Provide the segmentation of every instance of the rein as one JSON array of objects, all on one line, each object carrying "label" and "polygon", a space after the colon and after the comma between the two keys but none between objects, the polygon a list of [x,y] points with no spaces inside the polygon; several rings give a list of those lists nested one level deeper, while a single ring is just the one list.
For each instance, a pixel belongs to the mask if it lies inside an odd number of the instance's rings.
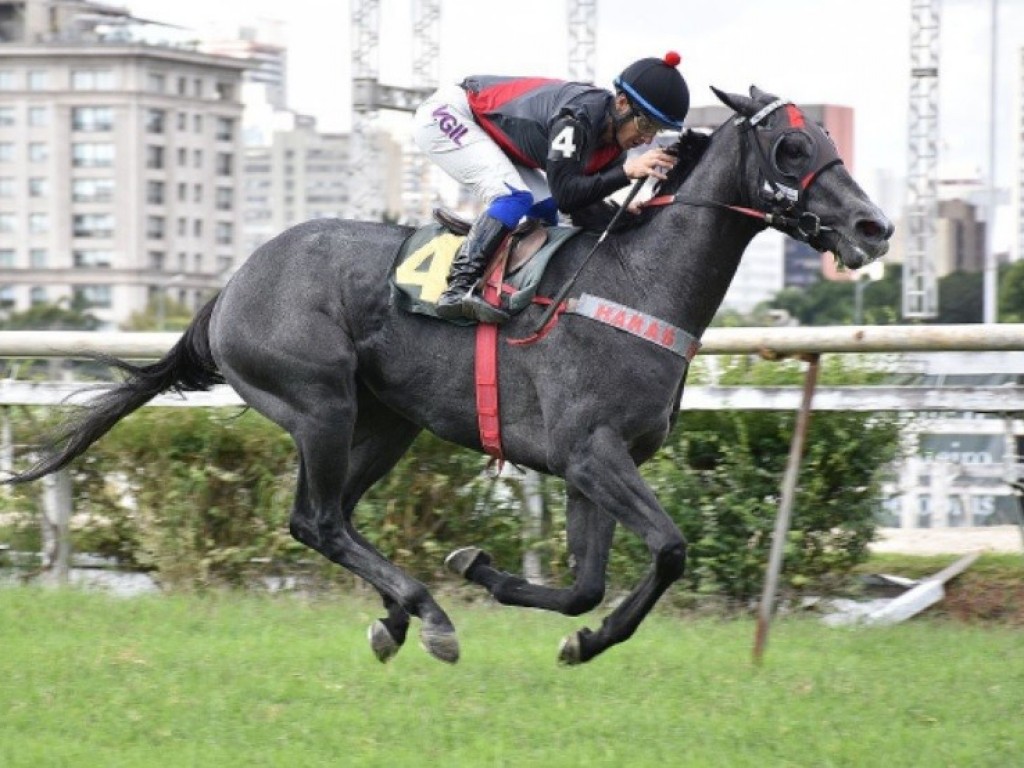
[{"label": "rein", "polygon": [[[732,122],[745,138],[740,162],[752,146],[762,175],[762,200],[767,204],[767,208],[727,204],[718,201],[687,197],[678,194],[657,196],[640,205],[644,208],[664,206],[677,203],[687,205],[727,210],[757,219],[766,225],[809,244],[819,251],[827,250],[816,241],[824,232],[836,233],[836,229],[821,224],[820,217],[806,209],[806,192],[817,178],[827,169],[843,163],[833,144],[823,132],[815,133],[807,129],[805,117],[798,107],[778,98],[749,118],[739,117]],[[808,167],[799,177],[785,171],[780,167],[777,154],[785,138],[792,134],[798,134],[810,143],[811,152]],[[761,124],[778,110],[784,110],[786,120],[770,127]]]}]

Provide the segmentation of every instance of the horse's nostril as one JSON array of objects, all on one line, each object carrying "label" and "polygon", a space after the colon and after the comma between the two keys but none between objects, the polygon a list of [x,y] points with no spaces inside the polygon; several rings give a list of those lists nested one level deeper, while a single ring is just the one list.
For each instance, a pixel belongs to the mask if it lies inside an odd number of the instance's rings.
[{"label": "horse's nostril", "polygon": [[880,221],[875,219],[861,219],[856,225],[856,231],[864,237],[873,240],[884,240],[889,238],[893,232],[893,226],[889,221],[885,220]]}]

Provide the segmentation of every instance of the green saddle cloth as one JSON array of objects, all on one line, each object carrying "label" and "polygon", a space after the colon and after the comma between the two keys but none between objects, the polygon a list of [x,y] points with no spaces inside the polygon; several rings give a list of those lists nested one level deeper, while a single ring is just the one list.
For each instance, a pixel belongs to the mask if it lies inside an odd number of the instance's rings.
[{"label": "green saddle cloth", "polygon": [[[447,276],[458,248],[465,238],[452,233],[440,224],[433,223],[419,229],[405,241],[399,251],[389,276],[393,304],[402,310],[437,317],[436,303],[447,286]],[[546,227],[547,240],[532,258],[513,273],[506,275],[504,282],[515,289],[511,295],[506,295],[503,305],[511,314],[518,313],[532,302],[542,275],[550,259],[565,242],[579,232],[579,227]],[[474,324],[473,320],[460,319],[453,321],[459,324]]]}]

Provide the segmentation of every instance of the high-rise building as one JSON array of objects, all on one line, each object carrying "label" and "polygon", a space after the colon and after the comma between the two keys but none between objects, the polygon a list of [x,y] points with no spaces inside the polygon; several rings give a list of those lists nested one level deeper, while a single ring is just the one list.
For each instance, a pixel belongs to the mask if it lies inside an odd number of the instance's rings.
[{"label": "high-rise building", "polygon": [[241,149],[239,92],[244,62],[180,47],[137,42],[133,35],[134,20],[123,11],[89,2],[0,2],[0,146],[0,310],[19,311],[36,304],[70,300],[110,325],[120,324],[152,302],[168,297],[194,308],[214,292],[239,261],[240,212],[238,183]]}]

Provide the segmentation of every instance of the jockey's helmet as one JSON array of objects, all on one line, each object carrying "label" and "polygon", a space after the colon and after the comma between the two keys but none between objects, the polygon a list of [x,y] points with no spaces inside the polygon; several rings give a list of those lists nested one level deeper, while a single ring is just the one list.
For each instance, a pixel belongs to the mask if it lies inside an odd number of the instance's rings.
[{"label": "jockey's helmet", "polygon": [[644,58],[636,61],[626,67],[614,82],[616,89],[627,97],[633,109],[663,128],[680,130],[689,108],[689,92],[686,82],[677,68],[681,60],[678,53],[671,51],[662,58]]}]

